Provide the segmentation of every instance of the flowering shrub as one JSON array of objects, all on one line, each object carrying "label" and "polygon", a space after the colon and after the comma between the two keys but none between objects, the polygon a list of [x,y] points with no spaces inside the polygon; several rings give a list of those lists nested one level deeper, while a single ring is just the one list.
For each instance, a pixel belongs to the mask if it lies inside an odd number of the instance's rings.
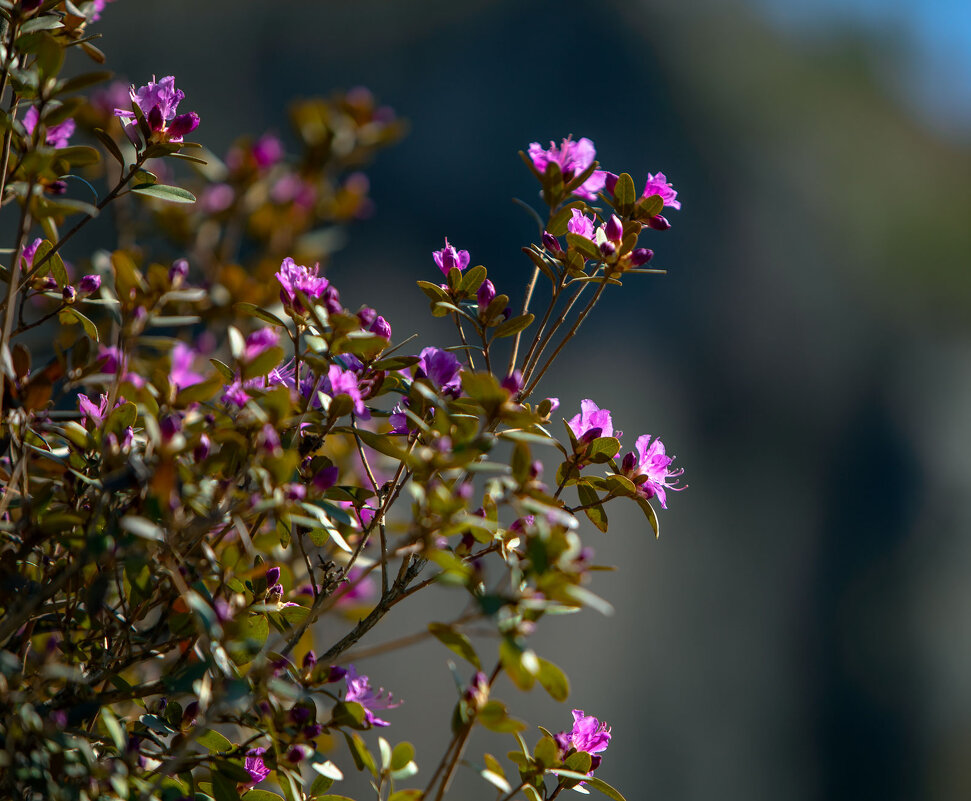
[{"label": "flowering shrub", "polygon": [[[530,146],[521,156],[540,186],[537,242],[522,249],[533,270],[520,305],[447,239],[427,264],[445,283],[417,280],[434,317],[451,317],[459,344],[415,348],[392,325],[394,309],[348,309],[325,272],[329,243],[320,226],[349,224],[372,211],[361,165],[402,134],[402,124],[364,89],[294,106],[295,154],[273,133],[236,142],[222,160],[186,138],[205,126],[173,76],[77,94],[108,79],[101,71],[60,78],[65,55],[79,50],[101,63],[89,33],[106,2],[0,0],[4,45],[0,89],[4,130],[0,197],[19,221],[3,280],[0,417],[0,796],[8,798],[258,801],[344,798],[330,791],[351,769],[368,773],[379,800],[443,799],[478,726],[509,735],[513,749],[504,763],[488,753],[471,761],[502,798],[552,799],[568,787],[624,798],[599,775],[612,730],[596,718],[574,709],[572,728],[527,741],[528,729],[497,697],[501,675],[525,691],[537,685],[561,702],[570,690],[563,670],[530,649],[529,636],[548,613],[609,606],[590,589],[592,553],[581,535],[580,514],[606,532],[608,502],[637,503],[656,532],[655,497],[663,509],[680,476],[660,439],[642,434],[625,456],[609,411],[586,399],[556,437],[558,400],[538,394],[539,383],[610,286],[655,273],[641,234],[670,227],[661,210],[680,206],[664,174],[650,175],[640,195],[630,175],[601,171],[590,139]],[[395,710],[408,688],[360,672],[361,642],[391,609],[432,584],[448,585],[474,611],[430,623],[426,632],[470,665],[451,720],[452,741],[420,774],[415,748],[395,731]],[[118,222],[116,246],[89,254],[71,251],[73,235],[111,206]],[[498,648],[480,653],[463,629],[472,621],[495,629]],[[349,607],[361,613],[338,640],[324,640],[320,620],[333,632]],[[538,321],[532,307],[541,276],[551,289]],[[556,471],[544,482],[539,450],[559,455]]]}]

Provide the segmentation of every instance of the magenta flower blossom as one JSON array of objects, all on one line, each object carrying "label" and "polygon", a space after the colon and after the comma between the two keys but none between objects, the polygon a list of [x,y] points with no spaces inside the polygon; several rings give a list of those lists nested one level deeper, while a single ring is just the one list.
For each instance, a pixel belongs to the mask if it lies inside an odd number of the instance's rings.
[{"label": "magenta flower blossom", "polygon": [[420,352],[417,377],[425,376],[437,388],[444,393],[458,395],[461,391],[461,381],[460,377],[461,363],[451,352],[432,347],[427,347]]},{"label": "magenta flower blossom", "polygon": [[250,780],[247,784],[254,785],[263,781],[270,775],[270,770],[265,764],[262,758],[266,751],[263,747],[247,750],[244,762],[244,767],[250,776]]},{"label": "magenta flower blossom", "polygon": [[173,349],[171,356],[171,368],[169,376],[170,382],[179,390],[202,382],[206,377],[193,371],[192,367],[195,356],[195,351],[184,343],[178,342]]},{"label": "magenta flower blossom", "polygon": [[262,136],[252,147],[252,153],[254,160],[259,168],[264,169],[272,166],[277,163],[283,158],[284,154],[283,146],[280,140],[274,135],[267,133]]},{"label": "magenta flower blossom", "polygon": [[583,710],[576,709],[572,711],[574,722],[572,730],[568,732],[562,732],[555,735],[556,742],[564,754],[573,749],[593,755],[604,751],[608,746],[611,738],[610,727],[591,716],[586,716]]},{"label": "magenta flower blossom", "polygon": [[676,480],[683,472],[683,468],[669,469],[674,459],[666,455],[664,443],[657,437],[652,443],[650,435],[639,436],[635,443],[636,455],[633,466],[630,471],[632,475],[647,475],[647,480],[637,488],[648,499],[657,496],[662,508],[666,509],[666,490],[682,491],[685,486],[676,486]]},{"label": "magenta flower blossom", "polygon": [[95,292],[100,288],[102,279],[100,275],[96,274],[90,274],[82,277],[79,283],[78,288],[81,293],[87,295],[93,294]]},{"label": "magenta flower blossom", "polygon": [[100,394],[98,405],[94,404],[89,397],[82,393],[79,393],[78,398],[79,409],[83,417],[91,422],[96,426],[100,426],[103,422],[108,412],[108,397],[104,394]]},{"label": "magenta flower blossom", "polygon": [[[46,127],[45,144],[55,148],[62,148],[67,146],[76,126],[73,119],[67,119],[60,123]],[[27,110],[23,120],[23,124],[28,136],[32,135],[38,122],[39,115],[36,107],[32,106]]]},{"label": "magenta flower blossom", "polygon": [[295,292],[300,291],[309,298],[316,299],[323,297],[329,289],[336,295],[328,280],[319,274],[319,264],[315,264],[312,270],[304,266],[296,264],[291,257],[286,257],[281,264],[280,269],[275,275],[281,285],[281,299],[285,305],[291,305],[299,309],[300,305]]},{"label": "magenta flower blossom", "polygon": [[464,250],[456,250],[454,246],[451,246],[446,238],[444,248],[438,251],[433,252],[433,258],[436,264],[443,273],[447,276],[450,270],[454,267],[461,271],[467,268],[470,262],[470,255],[468,251]]},{"label": "magenta flower blossom", "polygon": [[273,328],[269,326],[258,329],[246,337],[244,349],[241,355],[241,361],[246,362],[250,362],[267,350],[279,344],[279,333]]},{"label": "magenta flower blossom", "polygon": [[[199,116],[194,111],[180,115],[176,113],[179,104],[185,96],[183,91],[175,89],[174,76],[165,76],[158,83],[154,80],[139,88],[131,87],[130,94],[132,103],[137,105],[144,115],[151,129],[168,141],[181,142],[184,136],[197,128],[199,123]],[[129,124],[135,119],[135,112],[117,107],[114,114]]]},{"label": "magenta flower blossom", "polygon": [[232,405],[241,408],[248,402],[250,396],[246,391],[241,381],[238,379],[226,386],[220,400],[227,405]]},{"label": "magenta flower blossom", "polygon": [[[551,140],[549,149],[544,149],[537,141],[529,144],[528,153],[535,168],[541,173],[545,173],[550,163],[557,163],[563,175],[564,182],[568,183],[575,177],[588,168],[595,160],[596,152],[593,142],[585,137],[575,142],[568,136],[558,148]],[[605,185],[606,175],[605,171],[595,170],[587,180],[572,193],[588,200],[594,200]]]},{"label": "magenta flower blossom", "polygon": [[322,383],[322,391],[331,397],[346,395],[350,397],[353,403],[354,413],[362,419],[369,419],[370,415],[363,401],[357,375],[351,370],[343,370],[338,364],[331,364],[327,374]]},{"label": "magenta flower blossom", "polygon": [[90,22],[96,22],[100,20],[101,14],[105,8],[107,3],[112,0],[92,0],[91,9],[91,15],[89,19]]},{"label": "magenta flower blossom", "polygon": [[580,209],[575,208],[571,210],[571,219],[567,224],[567,228],[568,232],[582,236],[593,241],[595,234],[594,230],[595,224],[594,218],[586,217]]},{"label": "magenta flower blossom", "polygon": [[41,238],[37,238],[30,243],[31,244],[25,246],[22,251],[22,267],[29,270],[33,265],[33,260],[37,250],[43,241]]},{"label": "magenta flower blossom", "polygon": [[663,173],[652,174],[648,172],[647,181],[642,196],[646,197],[654,195],[659,195],[664,202],[664,206],[677,210],[681,210],[681,205],[680,201],[676,200],[677,192],[667,180]]},{"label": "magenta flower blossom", "polygon": [[568,423],[575,436],[580,439],[589,432],[597,431],[597,433],[590,433],[591,437],[601,436],[606,437],[616,436],[620,437],[623,432],[614,432],[610,410],[600,409],[595,402],[589,399],[581,400],[581,413],[574,416]]},{"label": "magenta flower blossom", "polygon": [[391,694],[381,688],[376,692],[371,688],[367,675],[358,675],[353,665],[348,664],[345,679],[347,686],[347,692],[345,696],[345,701],[357,703],[364,707],[367,721],[371,726],[384,727],[389,726],[389,723],[379,718],[374,714],[374,710],[380,710],[396,708],[401,702],[393,703]]},{"label": "magenta flower blossom", "polygon": [[347,575],[347,583],[342,585],[335,593],[337,607],[346,607],[358,604],[368,604],[373,602],[377,594],[377,585],[371,574],[365,575],[363,569],[354,566]]}]

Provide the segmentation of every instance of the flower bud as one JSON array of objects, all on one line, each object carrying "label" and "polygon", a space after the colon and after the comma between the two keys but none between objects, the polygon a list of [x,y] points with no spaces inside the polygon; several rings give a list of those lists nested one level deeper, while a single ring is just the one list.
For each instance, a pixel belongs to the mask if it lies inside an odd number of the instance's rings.
[{"label": "flower bud", "polygon": [[339,468],[335,466],[330,466],[320,470],[313,479],[313,484],[316,489],[322,491],[328,489],[336,484],[339,476]]},{"label": "flower bud", "polygon": [[345,668],[338,666],[331,666],[325,680],[329,683],[333,683],[344,679],[347,672]]},{"label": "flower bud", "polygon": [[356,316],[357,316],[363,328],[368,329],[373,325],[377,318],[377,312],[372,308],[365,306],[358,311]]},{"label": "flower bud", "polygon": [[605,175],[605,187],[611,194],[615,194],[616,185],[619,177],[618,175],[608,171]]},{"label": "flower bud", "polygon": [[622,471],[625,473],[631,473],[635,467],[637,458],[635,452],[629,452],[623,457],[622,466]]},{"label": "flower bud", "polygon": [[390,325],[383,316],[379,315],[369,329],[370,332],[390,341],[392,334],[392,330]]},{"label": "flower bud", "polygon": [[278,566],[274,566],[267,569],[265,576],[266,582],[268,586],[272,586],[278,583],[280,578],[281,572],[280,568]]},{"label": "flower bud", "polygon": [[552,235],[548,231],[544,231],[542,237],[542,243],[546,249],[555,255],[562,253],[562,249],[557,238]]},{"label": "flower bud", "polygon": [[189,271],[189,262],[185,259],[176,259],[170,268],[168,276],[170,282],[174,288],[178,288],[183,282],[188,275]]},{"label": "flower bud", "polygon": [[303,668],[307,670],[312,669],[316,665],[317,661],[316,657],[313,651],[308,651],[305,655],[303,659],[302,664]]},{"label": "flower bud", "polygon": [[645,248],[636,248],[631,252],[630,259],[630,264],[634,267],[638,267],[651,261],[655,253],[651,249]]},{"label": "flower bud", "polygon": [[650,228],[659,231],[665,231],[671,228],[670,222],[662,215],[656,215],[649,220],[647,224]]},{"label": "flower bud", "polygon": [[485,310],[496,295],[496,290],[491,280],[485,279],[477,291],[477,297],[478,307],[481,312]]},{"label": "flower bud", "polygon": [[36,10],[42,4],[43,0],[21,0],[21,5],[22,9],[26,12],[30,12]]},{"label": "flower bud", "polygon": [[623,237],[623,225],[621,221],[616,215],[612,215],[611,217],[604,226],[604,232],[608,240],[612,242],[617,243],[621,241]]},{"label": "flower bud", "polygon": [[512,374],[503,379],[501,386],[512,394],[516,394],[522,387],[522,376],[520,370],[514,370]]},{"label": "flower bud", "polygon": [[82,277],[79,283],[79,289],[82,294],[89,295],[97,291],[101,285],[101,276],[96,274],[90,274]]},{"label": "flower bud", "polygon": [[162,437],[164,442],[169,442],[178,433],[182,423],[178,417],[170,415],[163,418],[160,422],[160,428]]},{"label": "flower bud", "polygon": [[193,453],[193,457],[196,462],[201,462],[205,460],[210,453],[211,445],[211,440],[204,432],[200,437],[199,443],[195,447]]},{"label": "flower bud", "polygon": [[310,746],[302,744],[294,744],[288,751],[286,755],[286,759],[293,764],[297,764],[312,755],[314,751]]},{"label": "flower bud", "polygon": [[77,290],[73,286],[67,285],[62,290],[62,297],[66,304],[73,304],[77,297]]},{"label": "flower bud", "polygon": [[167,128],[167,133],[170,138],[175,138],[180,139],[197,128],[200,121],[198,114],[194,112],[190,112],[175,117]]},{"label": "flower bud", "polygon": [[616,253],[616,246],[612,242],[608,241],[601,242],[600,249],[601,254],[605,257],[610,257]]},{"label": "flower bud", "polygon": [[67,191],[67,182],[62,180],[56,180],[47,185],[47,190],[50,194],[57,195],[64,195]]},{"label": "flower bud", "polygon": [[267,591],[268,599],[271,602],[279,602],[282,598],[284,590],[281,584],[277,583],[269,587]]}]

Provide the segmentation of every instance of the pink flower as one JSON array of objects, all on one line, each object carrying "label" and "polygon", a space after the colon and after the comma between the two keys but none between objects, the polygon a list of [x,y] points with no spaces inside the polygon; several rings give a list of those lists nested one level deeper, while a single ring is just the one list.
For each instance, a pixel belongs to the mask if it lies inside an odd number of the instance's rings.
[{"label": "pink flower", "polygon": [[22,253],[22,266],[27,269],[31,268],[33,265],[33,260],[37,250],[43,241],[41,238],[37,238],[30,243],[31,244],[24,246]]},{"label": "pink flower", "polygon": [[594,238],[594,220],[584,215],[580,209],[574,208],[571,211],[572,218],[567,224],[567,228],[568,232],[582,236],[592,241]]},{"label": "pink flower", "polygon": [[452,352],[428,346],[421,351],[418,367],[417,377],[427,377],[430,382],[442,392],[457,395],[461,393],[461,364]]},{"label": "pink flower", "polygon": [[259,168],[264,169],[272,166],[278,162],[283,158],[284,154],[283,146],[280,140],[274,135],[267,133],[262,136],[252,147],[252,153],[254,160]]},{"label": "pink flower", "polygon": [[574,416],[567,424],[579,440],[586,434],[591,438],[600,436],[605,437],[620,436],[622,432],[614,432],[610,410],[600,409],[594,401],[586,399],[581,402],[581,413]]},{"label": "pink flower", "polygon": [[[177,115],[178,106],[185,96],[183,91],[175,89],[174,76],[165,76],[158,83],[154,80],[137,89],[133,85],[130,90],[131,102],[139,107],[152,131],[158,134],[167,141],[181,142],[184,136],[197,128],[199,123],[199,116],[194,112]],[[134,112],[116,107],[114,114],[130,124],[135,118]]]},{"label": "pink flower", "polygon": [[171,356],[171,368],[169,376],[170,382],[179,390],[202,382],[206,377],[193,371],[192,367],[195,356],[195,350],[180,342],[174,346]]},{"label": "pink flower", "polygon": [[662,508],[666,509],[666,489],[678,491],[687,488],[683,486],[675,486],[676,480],[683,472],[682,468],[670,470],[673,458],[666,455],[664,443],[657,437],[652,443],[650,435],[642,435],[635,442],[636,456],[632,452],[626,456],[623,463],[624,468],[632,477],[642,475],[647,476],[647,481],[639,485],[638,490],[648,499],[657,496]]},{"label": "pink flower", "polygon": [[[575,177],[587,169],[595,160],[596,152],[593,142],[585,137],[575,142],[567,136],[558,148],[551,140],[549,149],[544,149],[537,141],[529,144],[528,153],[536,169],[543,174],[551,163],[558,164],[563,175],[564,183],[568,183]],[[572,193],[588,200],[594,200],[605,185],[606,173],[601,170],[595,170],[587,180]]]},{"label": "pink flower", "polygon": [[571,712],[575,722],[571,731],[558,733],[555,737],[557,743],[564,755],[572,749],[593,755],[604,751],[608,746],[611,738],[610,727],[591,716],[586,716],[583,710],[576,709]]},{"label": "pink flower", "polygon": [[[66,147],[75,130],[75,123],[73,119],[67,119],[60,123],[48,126],[46,132],[45,143],[55,148],[61,148]],[[32,106],[26,112],[23,122],[24,127],[28,135],[32,135],[37,124],[39,115],[36,107]]]},{"label": "pink flower", "polygon": [[331,364],[326,377],[322,383],[322,390],[331,397],[346,395],[352,400],[355,414],[363,419],[369,419],[370,415],[364,405],[357,376],[352,370],[343,370],[338,364]]},{"label": "pink flower", "polygon": [[246,362],[250,362],[267,350],[279,344],[279,333],[273,328],[268,326],[258,329],[246,337],[244,349],[241,355],[241,361]]},{"label": "pink flower", "polygon": [[392,696],[381,687],[376,693],[370,685],[368,677],[364,675],[358,675],[353,665],[348,665],[345,679],[347,686],[345,701],[355,702],[364,707],[367,721],[371,726],[385,727],[391,724],[375,716],[374,710],[380,710],[396,708],[402,702],[392,703]]},{"label": "pink flower", "polygon": [[108,396],[102,393],[99,398],[99,402],[97,406],[84,393],[79,393],[78,398],[79,409],[83,418],[85,418],[96,426],[102,425],[108,411]]},{"label": "pink flower", "polygon": [[263,781],[270,775],[270,769],[266,767],[262,757],[266,750],[265,748],[257,748],[247,751],[244,761],[244,768],[249,774],[251,779],[247,784],[254,785]]},{"label": "pink flower", "polygon": [[341,310],[336,289],[332,287],[327,279],[319,275],[319,264],[315,264],[312,270],[304,266],[296,264],[291,257],[285,257],[279,270],[275,275],[281,285],[281,300],[287,305],[291,305],[297,308],[301,307],[295,293],[299,291],[311,299],[324,298],[328,311],[337,312]]},{"label": "pink flower", "polygon": [[470,260],[470,255],[468,251],[462,250],[457,251],[454,246],[451,246],[446,238],[444,248],[438,251],[433,252],[433,258],[436,264],[446,277],[453,267],[462,271],[468,267]]},{"label": "pink flower", "polygon": [[654,195],[659,195],[664,202],[664,206],[677,210],[681,210],[681,202],[676,200],[677,192],[667,180],[663,173],[652,174],[648,172],[647,181],[642,196],[646,197]]}]

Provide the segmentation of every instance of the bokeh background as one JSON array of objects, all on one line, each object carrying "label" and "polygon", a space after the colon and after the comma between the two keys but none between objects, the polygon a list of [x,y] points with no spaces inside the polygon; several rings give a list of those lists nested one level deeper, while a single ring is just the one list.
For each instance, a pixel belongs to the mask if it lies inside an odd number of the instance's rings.
[{"label": "bokeh background", "polygon": [[[614,738],[600,772],[632,799],[774,801],[971,798],[971,198],[971,6],[959,0],[816,0],[605,1],[357,0],[353,3],[118,0],[100,22],[113,69],[132,82],[173,73],[203,120],[197,138],[218,154],[241,132],[286,131],[285,110],[292,99],[363,84],[410,121],[411,133],[370,171],[377,214],[354,228],[328,273],[352,308],[366,301],[391,318],[397,339],[414,330],[429,341],[452,334],[444,320],[431,320],[415,279],[436,280],[430,254],[447,237],[487,267],[500,289],[518,298],[531,266],[519,251],[536,233],[511,196],[535,199],[536,185],[515,153],[529,143],[574,135],[594,139],[602,165],[616,172],[666,172],[684,204],[671,232],[651,238],[665,277],[641,277],[612,292],[546,381],[544,394],[560,396],[566,417],[588,395],[611,410],[629,445],[639,433],[660,434],[685,468],[690,489],[672,498],[656,542],[636,509],[612,511],[611,533],[587,532],[600,561],[622,568],[593,585],[618,608],[610,619],[592,612],[560,619],[537,639],[536,649],[569,671],[573,704],[612,723]],[[386,735],[416,740],[426,777],[444,749],[454,689],[443,648],[432,643],[357,666],[405,699]],[[568,727],[571,707],[500,684],[496,693],[553,731]],[[388,616],[374,634],[377,641],[420,628],[441,597]],[[491,789],[467,770],[451,797],[492,799]],[[479,742],[502,755],[510,745]]]}]

